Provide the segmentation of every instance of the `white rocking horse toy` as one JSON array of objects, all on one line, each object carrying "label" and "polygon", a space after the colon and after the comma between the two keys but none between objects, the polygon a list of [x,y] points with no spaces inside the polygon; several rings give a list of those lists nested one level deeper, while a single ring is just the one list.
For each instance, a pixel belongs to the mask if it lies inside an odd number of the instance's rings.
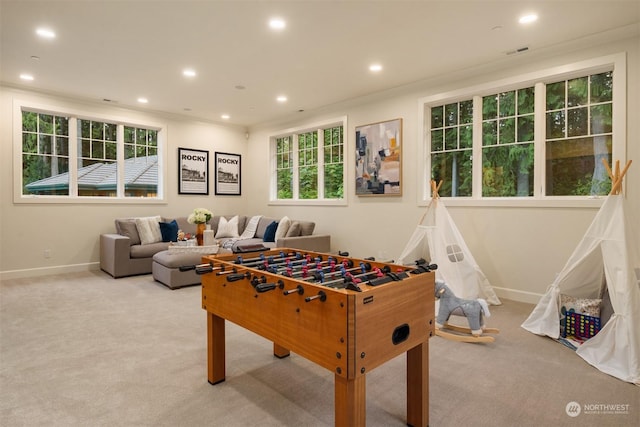
[{"label": "white rocking horse toy", "polygon": [[[482,333],[499,333],[499,330],[494,328],[486,328],[484,324],[484,316],[489,317],[490,315],[487,303],[483,299],[469,300],[458,298],[451,290],[444,281],[436,280],[435,285],[435,298],[439,300],[439,307],[436,322],[436,335],[452,340],[464,342],[493,342],[496,340],[491,336],[483,336]],[[452,314],[467,317],[470,328],[454,325],[448,323],[449,319]],[[443,331],[443,329],[449,329],[459,334]]]}]

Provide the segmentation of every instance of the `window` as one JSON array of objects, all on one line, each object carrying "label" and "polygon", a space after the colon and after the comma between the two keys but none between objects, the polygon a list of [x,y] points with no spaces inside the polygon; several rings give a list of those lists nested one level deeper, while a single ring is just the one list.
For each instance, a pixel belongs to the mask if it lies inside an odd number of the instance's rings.
[{"label": "window", "polygon": [[292,136],[283,136],[285,137],[276,138],[276,165],[277,185],[277,199],[293,199],[293,172],[294,168],[293,161],[293,149]]},{"label": "window", "polygon": [[125,179],[124,185],[125,197],[156,197],[158,185],[158,130],[134,127],[130,126],[124,126],[124,159],[125,177],[132,176],[136,176],[136,179]]},{"label": "window", "polygon": [[466,101],[452,103],[431,108],[431,156],[433,177],[437,181],[443,181],[440,191],[440,196],[470,196],[472,191],[472,163],[473,133],[472,129],[473,119],[473,100],[464,100]]},{"label": "window", "polygon": [[572,199],[607,195],[610,189],[610,181],[602,159],[611,164],[613,158],[624,160],[624,125],[626,92],[624,54],[581,63],[544,71],[519,83],[516,77],[497,84],[462,90],[452,99],[442,95],[422,100],[424,107],[424,151],[426,155],[425,180],[421,184],[425,202],[428,197],[429,180],[443,181],[438,195],[445,197],[476,199]]},{"label": "window", "polygon": [[337,126],[323,131],[324,157],[324,190],[325,198],[330,199],[344,199],[344,151],[343,126]]},{"label": "window", "polygon": [[298,153],[298,191],[300,199],[318,199],[318,134],[322,131],[315,131],[302,133],[297,135],[298,147],[297,153]]},{"label": "window", "polygon": [[[77,120],[79,133],[78,156],[78,196],[97,196],[112,197],[116,196],[116,183],[115,178],[117,171],[117,153],[116,124],[79,119]],[[42,186],[42,194],[47,194],[46,186]]]},{"label": "window", "polygon": [[555,196],[572,195],[597,195],[608,194],[611,188],[610,179],[601,160],[606,159],[611,165],[612,143],[612,121],[613,73],[609,71],[568,80],[564,80],[547,85],[546,108],[546,194]]},{"label": "window", "polygon": [[25,111],[22,114],[22,195],[46,193],[54,195],[69,195],[69,117]]},{"label": "window", "polygon": [[533,196],[534,134],[534,87],[529,87],[522,89],[482,97],[482,197],[488,197]]},{"label": "window", "polygon": [[20,174],[15,180],[21,184],[17,201],[44,200],[66,201],[80,200],[87,201],[105,199],[114,200],[131,198],[153,200],[158,200],[161,186],[159,171],[159,141],[163,127],[158,125],[150,126],[133,125],[114,120],[99,120],[83,118],[78,113],[66,113],[20,104],[15,110],[21,124],[19,137],[21,157]]},{"label": "window", "polygon": [[284,202],[288,201],[299,203],[315,202],[320,201],[324,203],[343,202],[345,181],[344,152],[344,130],[346,119],[321,124],[287,131],[271,138],[271,144],[274,160],[272,190],[272,202]]}]

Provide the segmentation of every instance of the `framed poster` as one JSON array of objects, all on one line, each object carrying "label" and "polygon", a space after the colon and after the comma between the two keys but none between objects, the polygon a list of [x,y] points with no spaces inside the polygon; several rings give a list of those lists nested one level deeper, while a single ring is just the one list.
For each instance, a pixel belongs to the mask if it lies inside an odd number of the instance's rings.
[{"label": "framed poster", "polygon": [[215,195],[241,195],[241,156],[236,154],[217,152],[215,154]]},{"label": "framed poster", "polygon": [[401,154],[402,140],[402,118],[365,125],[356,127],[356,177],[355,187],[357,196],[402,196],[402,158]]},{"label": "framed poster", "polygon": [[178,148],[179,167],[178,184],[178,190],[179,194],[186,194],[209,195],[209,163],[208,158],[209,152],[204,150],[196,150],[192,149]]}]

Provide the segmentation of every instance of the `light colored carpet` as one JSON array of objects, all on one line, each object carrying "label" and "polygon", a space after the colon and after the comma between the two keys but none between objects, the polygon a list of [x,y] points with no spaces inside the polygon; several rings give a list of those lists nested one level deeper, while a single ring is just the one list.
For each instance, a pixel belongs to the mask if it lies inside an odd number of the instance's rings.
[{"label": "light colored carpet", "polygon": [[[272,356],[272,343],[227,321],[227,381],[213,387],[206,379],[206,319],[200,303],[200,288],[196,286],[173,291],[154,281],[150,275],[115,280],[98,271],[43,278],[10,280],[0,283],[0,426],[333,426],[333,374],[294,354],[282,360]],[[430,340],[430,426],[640,426],[640,387],[617,380],[591,367],[569,349],[549,339],[530,334],[519,327],[533,306],[506,300],[502,306],[494,307],[487,325],[502,329],[494,344],[464,344],[435,337]],[[367,374],[367,426],[405,426],[405,357],[397,357]],[[564,410],[571,401],[595,411],[571,417]],[[602,405],[618,405],[622,413],[610,414]]]}]

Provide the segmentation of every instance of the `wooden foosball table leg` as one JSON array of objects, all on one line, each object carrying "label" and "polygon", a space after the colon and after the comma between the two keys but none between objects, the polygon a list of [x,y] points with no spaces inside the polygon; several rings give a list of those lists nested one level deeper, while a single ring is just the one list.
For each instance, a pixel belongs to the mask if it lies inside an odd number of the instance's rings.
[{"label": "wooden foosball table leg", "polygon": [[208,363],[208,382],[211,384],[216,384],[225,380],[225,373],[226,369],[225,364],[225,319],[208,312],[207,315],[207,325],[208,349],[207,353]]},{"label": "wooden foosball table leg", "polygon": [[407,425],[415,427],[427,427],[429,416],[429,389],[428,366],[428,343],[423,343],[407,351]]},{"label": "wooden foosball table leg", "polygon": [[290,354],[290,350],[275,343],[273,343],[273,355],[279,358],[284,358],[289,356]]},{"label": "wooden foosball table leg", "polygon": [[335,427],[364,427],[366,424],[366,376],[362,375],[350,380],[336,374],[335,377],[335,397]]}]

